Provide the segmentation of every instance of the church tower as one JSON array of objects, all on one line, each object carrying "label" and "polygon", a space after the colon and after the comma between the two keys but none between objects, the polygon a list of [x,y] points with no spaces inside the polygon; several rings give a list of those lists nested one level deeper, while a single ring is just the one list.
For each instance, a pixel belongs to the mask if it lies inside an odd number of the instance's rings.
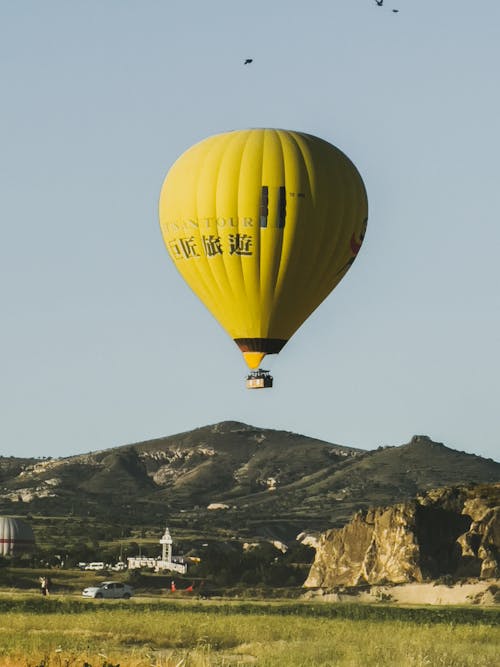
[{"label": "church tower", "polygon": [[173,542],[168,528],[167,526],[163,535],[160,540],[160,544],[162,545],[162,561],[169,563],[172,561],[172,546]]}]

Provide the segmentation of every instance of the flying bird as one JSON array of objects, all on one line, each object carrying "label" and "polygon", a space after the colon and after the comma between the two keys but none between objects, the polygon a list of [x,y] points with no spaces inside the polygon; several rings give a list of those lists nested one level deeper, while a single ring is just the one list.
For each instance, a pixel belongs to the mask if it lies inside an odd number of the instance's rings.
[{"label": "flying bird", "polygon": [[397,9],[392,9],[393,14],[394,13],[398,13],[400,11]]},{"label": "flying bird", "polygon": [[380,7],[383,6],[383,0],[375,0],[376,4]]},{"label": "flying bird", "polygon": [[247,59],[244,61],[244,65],[245,65],[249,64],[253,62],[253,59]]}]

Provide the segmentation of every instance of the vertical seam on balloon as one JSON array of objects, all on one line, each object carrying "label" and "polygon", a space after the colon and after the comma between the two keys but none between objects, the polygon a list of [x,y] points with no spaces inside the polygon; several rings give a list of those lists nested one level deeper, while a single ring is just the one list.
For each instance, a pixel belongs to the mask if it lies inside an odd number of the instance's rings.
[{"label": "vertical seam on balloon", "polygon": [[[223,150],[220,150],[221,157],[218,161],[217,171],[215,181],[215,197],[214,204],[216,220],[217,220],[218,209],[217,196],[219,182],[219,178],[222,166],[224,154],[227,151],[228,147],[231,143],[231,139],[237,140],[237,133],[230,133],[228,136],[228,141]],[[226,283],[229,287],[230,292],[233,299],[237,297],[234,291],[230,278],[227,265],[225,259],[226,255],[224,252],[221,257],[222,268]]]},{"label": "vertical seam on balloon", "polygon": [[[342,170],[338,171],[342,178],[342,187],[341,191],[344,193],[342,210],[342,214],[339,234],[337,235],[335,244],[332,248],[329,262],[325,266],[325,270],[322,274],[322,281],[328,283],[327,289],[319,287],[319,294],[322,298],[318,306],[338,284],[347,272],[355,258],[349,252],[350,247],[349,240],[349,235],[352,235],[356,226],[361,207],[355,206],[356,210],[352,210],[347,206],[347,202],[357,200],[351,195],[361,189],[365,195],[364,200],[366,204],[366,195],[362,179],[358,171],[348,157],[341,151],[337,149],[342,159],[349,167],[349,171],[342,176]],[[331,265],[333,264],[332,259],[340,246],[348,249],[336,263],[333,271]],[[344,223],[350,219],[353,223],[349,226]],[[356,175],[353,179],[352,175],[353,170]]]},{"label": "vertical seam on balloon", "polygon": [[[251,138],[252,130],[249,130],[240,150],[240,158],[238,162],[239,165],[238,170],[238,176],[236,182],[237,189],[236,204],[236,209],[238,218],[237,233],[239,234],[243,232],[240,229],[240,217],[239,213],[240,209],[240,197],[241,175],[243,156]],[[249,290],[243,265],[243,255],[238,255],[239,262],[238,263],[242,286],[244,291],[245,300],[248,302],[249,298]]]},{"label": "vertical seam on balloon", "polygon": [[[307,174],[308,187],[312,195],[312,181],[317,179],[317,170],[311,171],[305,158],[304,149],[300,142],[298,141],[297,136],[301,138],[307,146],[309,153],[311,149],[309,144],[317,143],[317,138],[310,135],[306,135],[298,132],[296,136],[292,136],[305,169],[304,170]],[[318,259],[321,255],[323,249],[324,235],[324,227],[320,230],[322,238],[316,243],[317,251],[314,258],[308,262],[309,270],[307,275],[304,275],[303,284],[308,286],[307,292],[310,293],[310,284],[311,278],[317,270],[318,263]],[[313,218],[321,220],[326,213],[326,210],[319,210],[318,201],[321,206],[322,197],[318,197],[316,192],[314,204]],[[310,228],[312,222],[306,221],[309,225]]]},{"label": "vertical seam on balloon", "polygon": [[[329,229],[335,233],[330,235],[330,252],[326,254],[323,264],[318,272],[316,277],[319,296],[323,294],[324,290],[323,286],[330,273],[333,261],[338,249],[341,245],[344,229],[343,222],[346,216],[346,201],[348,201],[346,194],[346,180],[340,167],[339,163],[336,159],[332,164],[332,175],[331,182],[338,184],[334,202],[329,206],[326,212],[327,217],[330,224],[325,224],[325,230]],[[343,162],[344,157],[341,151],[334,147]],[[339,214],[334,215],[334,204],[336,209],[340,209]]]},{"label": "vertical seam on balloon", "polygon": [[[252,257],[252,264],[245,270],[244,262],[245,256],[239,255],[239,263],[241,280],[246,300],[248,304],[250,315],[249,323],[251,329],[251,322],[254,320],[258,321],[260,327],[260,308],[255,311],[257,305],[251,297],[252,292],[255,294],[260,294],[260,260],[261,256],[260,241],[259,211],[257,211],[257,217],[255,221],[254,248],[254,254]],[[239,170],[237,182],[237,210],[240,211],[241,171],[244,156],[251,140],[267,130],[256,130],[250,129],[247,132],[244,144],[242,145],[239,163]],[[252,270],[252,265],[256,267],[255,274],[255,283],[253,279],[254,275],[248,276],[248,272]],[[238,233],[244,233],[243,229],[240,229],[240,217],[238,214]]]},{"label": "vertical seam on balloon", "polygon": [[[355,220],[357,217],[357,210],[349,210],[345,203],[351,201],[355,201],[353,194],[357,189],[357,185],[354,179],[349,177],[345,172],[343,179],[343,192],[345,193],[343,205],[341,231],[337,239],[337,246],[344,247],[348,250],[343,257],[338,259],[340,266],[331,278],[329,272],[326,277],[330,277],[330,282],[336,279],[335,286],[340,281],[350,267],[348,263],[352,257],[352,252],[350,252],[350,241],[349,236],[352,236],[356,224]],[[345,224],[349,218],[353,220],[351,225]],[[342,153],[343,159],[348,160],[351,165],[350,160]]]},{"label": "vertical seam on balloon", "polygon": [[[315,191],[314,208],[312,212],[312,218],[320,223],[319,232],[321,236],[320,240],[315,244],[318,250],[315,257],[308,262],[309,270],[306,276],[304,275],[301,285],[305,287],[301,290],[305,298],[304,304],[315,291],[311,288],[311,284],[317,271],[318,261],[322,254],[324,246],[324,226],[321,226],[321,222],[326,214],[326,204],[327,198],[325,198],[325,205],[322,205],[323,198],[321,196],[321,179],[318,183],[318,176],[322,171],[317,165],[315,160],[311,160],[312,170],[306,159],[304,147],[299,141],[297,136],[303,141],[309,155],[314,152],[314,145],[322,145],[322,143],[318,138],[311,135],[297,133],[293,137],[306,172],[308,188],[312,197],[312,184],[315,183]],[[311,220],[307,220],[308,235],[316,231]],[[307,319],[308,313],[305,317],[301,317],[300,321],[294,323],[295,330]],[[308,310],[306,308],[302,314]]]},{"label": "vertical seam on balloon", "polygon": [[[331,183],[337,183],[336,206],[330,206],[326,215],[333,225],[325,225],[325,229],[336,232],[331,236],[329,244],[330,248],[316,274],[313,289],[318,293],[318,299],[311,309],[311,313],[320,305],[341,279],[335,280],[336,274],[340,271],[345,263],[344,259],[335,261],[335,256],[340,248],[344,247],[343,240],[345,234],[353,231],[350,227],[346,230],[344,222],[349,213],[347,203],[351,198],[347,193],[347,189],[350,189],[351,180],[341,167],[347,164],[351,164],[347,157],[337,147],[333,147],[340,159],[332,162],[332,176]],[[340,209],[339,214],[334,214],[335,208]],[[332,265],[334,265],[334,271],[332,274]]]},{"label": "vertical seam on balloon", "polygon": [[[332,219],[330,208],[331,200],[329,196],[321,197],[321,193],[328,189],[330,184],[333,180],[330,176],[330,170],[325,174],[326,169],[322,168],[316,175],[320,176],[317,186],[320,191],[319,196],[316,197],[315,208],[315,214],[320,222],[319,230],[320,238],[318,239],[317,248],[314,259],[310,264],[313,269],[309,274],[308,282],[311,287],[311,293],[315,289],[312,287],[322,272],[322,263],[326,266],[330,263],[329,256],[321,261],[322,256],[325,257],[325,246],[331,246],[331,227],[328,222]],[[323,141],[315,137],[311,140],[322,149],[325,148]],[[324,201],[323,205],[320,204]]]},{"label": "vertical seam on balloon", "polygon": [[[207,268],[208,280],[204,273],[199,265],[194,265],[198,279],[216,306],[220,302],[223,290],[212,267],[208,257],[203,252],[200,256],[203,262],[203,266]],[[204,173],[205,165],[209,155],[211,155],[209,150],[204,156],[200,169],[197,172],[194,185],[195,199],[195,210],[196,218],[198,219],[199,210],[198,207],[198,195],[200,182]],[[212,308],[208,309],[218,322],[220,322],[219,318],[215,315]],[[201,245],[202,235],[198,226],[199,241]],[[217,148],[218,153],[221,148]],[[217,143],[213,146],[217,147]]]},{"label": "vertical seam on balloon", "polygon": [[[263,258],[262,251],[262,242],[264,231],[269,229],[268,224],[269,221],[267,217],[265,228],[259,224],[258,232],[259,238],[259,244],[258,273],[258,288],[257,292],[259,301],[259,306],[260,314],[258,326],[259,336],[263,338],[263,319],[262,310],[263,300],[262,289],[263,285],[262,278],[263,274],[262,265]],[[260,183],[262,189],[264,185],[264,164],[266,144],[266,136],[269,130],[265,129],[263,131],[261,152],[260,169]],[[269,217],[269,199],[267,202],[267,213]]]},{"label": "vertical seam on balloon", "polygon": [[[205,292],[210,298],[214,298],[212,294],[211,290],[199,270],[196,264],[194,266],[194,270]],[[185,281],[184,275],[181,270],[174,261],[175,268],[178,272]],[[186,281],[189,287],[194,294],[200,298],[194,288]],[[204,304],[207,308],[210,312],[208,305]],[[161,218],[160,220],[160,230],[161,228]],[[196,187],[195,190],[196,193]],[[167,250],[168,253],[168,247]]]},{"label": "vertical seam on balloon", "polygon": [[[207,291],[216,302],[220,300],[220,296],[222,292],[221,288],[214,274],[214,272],[206,255],[202,254],[204,266],[208,268],[208,273],[212,280],[206,280],[203,276],[203,272],[196,267],[198,277],[206,287]],[[199,185],[210,150],[204,156],[203,161],[197,173],[195,184],[195,209],[196,217],[199,221],[198,197]],[[198,227],[199,242],[202,242],[202,236],[200,228]],[[216,288],[215,292],[213,289],[214,285]],[[213,145],[217,147],[217,143]],[[213,313],[211,314],[215,317]]]},{"label": "vertical seam on balloon", "polygon": [[[283,231],[279,237],[279,246],[277,243],[273,249],[273,267],[272,284],[269,285],[269,289],[271,294],[271,304],[269,316],[266,325],[266,336],[268,336],[272,330],[274,322],[274,314],[276,302],[276,288],[280,271],[283,246],[284,233]],[[281,149],[281,158],[284,181],[284,185],[286,185],[286,168],[280,131],[276,130],[272,130],[278,138]],[[259,287],[259,293],[261,304],[264,296],[262,293],[262,286],[260,282]],[[259,262],[259,274],[262,275],[261,265]],[[261,174],[261,183],[264,177]]]},{"label": "vertical seam on balloon", "polygon": [[[262,338],[263,333],[262,300],[263,299],[262,294],[262,249],[263,229],[268,230],[268,219],[264,228],[259,224],[258,230],[259,242],[258,274],[258,288],[257,295],[258,293],[260,314],[258,330],[259,328],[259,334]],[[263,187],[264,173],[264,161],[267,129],[264,129],[262,135],[262,148],[261,152],[262,154],[260,162],[260,182],[261,188]],[[269,207],[269,200],[266,205]]]},{"label": "vertical seam on balloon", "polygon": [[[288,280],[287,276],[291,275],[290,269],[284,266],[282,271],[283,248],[286,231],[281,238],[279,268],[276,276],[275,287],[280,282],[280,288],[274,303],[275,307],[277,303],[286,304],[282,296],[284,285]],[[296,251],[296,257],[301,257],[303,245],[303,238],[306,233],[307,229],[302,229],[300,225],[296,225],[293,231],[295,240],[288,257],[294,256],[293,246],[297,246],[300,250]],[[287,132],[286,135],[290,140],[292,144],[294,144],[297,156],[304,166],[308,176],[308,185],[310,182],[310,175],[300,146],[295,135],[301,133]],[[283,139],[281,133],[277,132],[281,146],[282,154],[283,168],[286,184],[286,164],[283,146]],[[281,319],[280,309],[273,308],[273,313],[270,319],[270,328],[273,329],[277,317]],[[288,226],[288,233],[290,233],[290,226]],[[276,294],[276,288],[274,293]]]}]

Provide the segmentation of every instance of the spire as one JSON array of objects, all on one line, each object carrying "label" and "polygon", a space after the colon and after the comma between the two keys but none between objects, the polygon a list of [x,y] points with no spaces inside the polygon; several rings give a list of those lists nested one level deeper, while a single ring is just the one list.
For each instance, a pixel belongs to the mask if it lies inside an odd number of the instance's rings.
[{"label": "spire", "polygon": [[171,562],[172,556],[172,547],[173,541],[167,525],[164,533],[160,541],[161,546],[162,544],[162,561],[167,562]]}]

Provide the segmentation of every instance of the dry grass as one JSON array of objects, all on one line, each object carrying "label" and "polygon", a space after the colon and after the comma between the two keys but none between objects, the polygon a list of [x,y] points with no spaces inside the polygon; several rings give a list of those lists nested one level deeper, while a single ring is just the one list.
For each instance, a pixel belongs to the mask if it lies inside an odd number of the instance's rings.
[{"label": "dry grass", "polygon": [[301,666],[306,667],[490,667],[497,663],[500,652],[500,628],[486,614],[483,622],[453,622],[453,614],[446,620],[433,623],[388,619],[359,619],[317,617],[301,614],[299,604],[292,608],[294,613],[282,615],[269,612],[264,605],[245,607],[245,614],[235,604],[232,609],[212,603],[201,606],[172,607],[166,603],[148,607],[135,604],[127,606],[103,603],[95,605],[81,605],[80,611],[41,613],[26,611],[3,611],[0,620],[0,667],[85,667],[151,667],[194,667],[252,665],[263,667]]}]

